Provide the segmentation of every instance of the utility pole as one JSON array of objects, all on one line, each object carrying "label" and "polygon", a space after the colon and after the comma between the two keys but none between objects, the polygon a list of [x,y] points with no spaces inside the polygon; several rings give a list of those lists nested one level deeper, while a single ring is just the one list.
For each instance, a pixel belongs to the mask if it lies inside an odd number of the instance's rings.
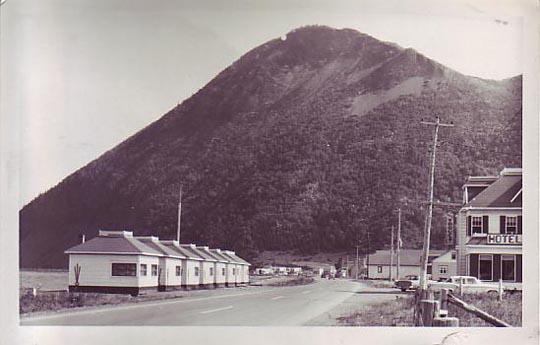
[{"label": "utility pole", "polygon": [[433,206],[434,186],[434,176],[436,156],[436,152],[439,129],[441,127],[453,127],[453,124],[445,124],[440,122],[440,118],[436,117],[436,122],[429,122],[421,121],[422,124],[426,125],[435,126],[435,130],[434,134],[430,168],[428,204],[428,209],[424,231],[424,237],[422,255],[421,271],[420,274],[419,290],[423,291],[427,289],[427,269],[429,249],[430,242],[431,228]]},{"label": "utility pole", "polygon": [[183,185],[180,185],[179,194],[178,213],[177,235],[176,241],[177,240],[180,244],[180,237],[181,223],[181,219],[182,201],[182,193]]},{"label": "utility pole", "polygon": [[390,258],[390,265],[389,276],[389,280],[392,281],[392,274],[394,263],[393,264],[394,254],[394,227],[392,224],[391,231],[391,239]]},{"label": "utility pole", "polygon": [[360,279],[359,278],[359,245],[356,245],[356,269],[357,267],[356,272],[356,280]]},{"label": "utility pole", "polygon": [[400,280],[400,249],[402,245],[401,234],[401,208],[398,208],[398,223],[397,236],[396,257],[396,279]]},{"label": "utility pole", "polygon": [[367,254],[366,269],[366,273],[368,280],[369,278],[369,273],[370,255],[370,233],[368,229],[367,231],[367,243],[368,247]]}]

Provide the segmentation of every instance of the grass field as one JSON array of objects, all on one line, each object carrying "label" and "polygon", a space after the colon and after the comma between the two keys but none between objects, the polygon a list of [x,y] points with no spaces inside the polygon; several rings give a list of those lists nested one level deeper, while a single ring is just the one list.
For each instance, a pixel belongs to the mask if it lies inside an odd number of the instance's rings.
[{"label": "grass field", "polygon": [[[338,318],[338,323],[343,326],[414,326],[413,313],[414,308],[413,299],[413,295],[398,298],[394,301],[378,304]],[[496,298],[485,295],[464,295],[461,299],[470,304],[508,323],[513,326],[518,327],[522,325],[522,300],[521,293],[507,294],[500,303]],[[459,322],[461,327],[488,327],[492,326],[479,318],[453,305],[449,305],[448,311],[448,315],[452,317],[459,317]]]}]

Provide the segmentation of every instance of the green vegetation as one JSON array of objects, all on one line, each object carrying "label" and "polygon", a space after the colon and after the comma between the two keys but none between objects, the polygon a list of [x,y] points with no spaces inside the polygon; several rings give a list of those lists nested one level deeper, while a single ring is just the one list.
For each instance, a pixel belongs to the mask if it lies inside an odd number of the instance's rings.
[{"label": "green vegetation", "polygon": [[[310,27],[291,32],[285,41],[273,40],[251,51],[220,74],[196,94],[152,124],[75,173],[22,209],[20,213],[20,261],[22,267],[65,267],[67,261],[63,251],[78,242],[81,231],[90,239],[101,229],[129,229],[140,235],[156,235],[162,238],[175,238],[179,186],[184,185],[182,241],[232,249],[249,260],[262,250],[294,250],[301,254],[350,250],[357,243],[362,253],[381,248],[390,242],[390,226],[396,222],[395,210],[398,206],[404,209],[402,238],[406,248],[420,247],[425,213],[421,204],[402,200],[425,200],[427,191],[429,150],[433,128],[421,125],[420,120],[440,116],[444,122],[454,121],[455,127],[441,130],[436,171],[435,197],[443,201],[461,200],[461,187],[468,175],[495,174],[504,166],[521,166],[521,77],[497,82],[462,76],[409,49],[405,50],[351,30],[337,30],[321,27]],[[444,209],[435,208],[431,246],[438,249],[444,245],[446,226]],[[353,104],[358,95],[371,95],[378,103],[364,114],[357,113]],[[391,89],[408,82],[412,78],[423,80],[418,89],[396,94]]]},{"label": "green vegetation", "polygon": [[352,314],[339,317],[338,320],[338,324],[342,326],[410,326],[414,325],[413,312],[413,299],[410,295],[405,297],[398,297],[395,301],[387,302],[375,305],[369,306]]},{"label": "green vegetation", "polygon": [[[511,324],[509,325],[520,327],[522,324],[522,293],[515,293],[513,294],[506,294],[501,302],[497,301],[495,298],[485,295],[463,295],[460,299],[499,319]],[[479,327],[492,326],[479,318],[453,305],[449,305],[448,311],[450,316],[458,317],[462,326]]]},{"label": "green vegetation", "polygon": [[89,293],[70,293],[65,291],[53,292],[48,292],[38,293],[35,297],[30,293],[21,291],[19,303],[20,314],[24,314],[36,312],[49,311],[56,311],[70,308],[119,304],[129,302],[135,298],[128,295],[107,294]]},{"label": "green vegetation", "polygon": [[[414,310],[414,300],[413,296],[407,296],[405,297],[400,297],[393,301],[367,307],[365,310],[360,310],[352,314],[342,316],[338,318],[339,324],[343,326],[414,326],[413,314]],[[506,294],[500,303],[496,298],[485,295],[475,294],[464,295],[461,299],[470,304],[514,326],[521,326],[522,322],[522,300],[521,293]],[[448,311],[448,315],[454,317],[459,317],[459,322],[461,327],[477,327],[492,326],[481,319],[453,305],[449,305]]]}]

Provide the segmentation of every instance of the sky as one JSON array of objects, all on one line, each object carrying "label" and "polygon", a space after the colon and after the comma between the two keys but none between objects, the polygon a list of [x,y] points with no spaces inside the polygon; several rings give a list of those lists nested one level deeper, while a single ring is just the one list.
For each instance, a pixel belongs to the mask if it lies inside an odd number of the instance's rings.
[{"label": "sky", "polygon": [[394,42],[405,48],[410,47],[439,62],[464,74],[491,79],[502,79],[521,74],[523,44],[521,10],[504,4],[495,6],[500,1],[467,3],[458,1],[447,4],[441,1],[388,1],[380,2],[339,0],[333,1],[311,0],[237,1],[107,0],[8,0],[0,7],[1,77],[0,112],[16,121],[17,126],[20,207],[58,183],[72,173],[157,119],[201,88],[222,70],[253,48],[301,26],[317,24],[340,28],[352,28],[384,41]]}]

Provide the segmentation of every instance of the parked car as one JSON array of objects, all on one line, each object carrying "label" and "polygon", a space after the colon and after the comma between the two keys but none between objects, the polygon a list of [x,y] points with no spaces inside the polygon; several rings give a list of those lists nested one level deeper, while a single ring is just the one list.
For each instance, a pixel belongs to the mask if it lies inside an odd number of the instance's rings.
[{"label": "parked car", "polygon": [[475,277],[469,276],[453,276],[442,282],[433,282],[428,285],[428,289],[436,292],[442,289],[448,289],[452,292],[459,292],[460,281],[462,285],[463,293],[477,293],[498,294],[498,285],[496,284],[483,282]]},{"label": "parked car", "polygon": [[419,276],[417,275],[406,275],[403,279],[399,279],[395,281],[395,286],[404,292],[407,290],[411,289],[413,290],[418,288],[419,284]]}]

